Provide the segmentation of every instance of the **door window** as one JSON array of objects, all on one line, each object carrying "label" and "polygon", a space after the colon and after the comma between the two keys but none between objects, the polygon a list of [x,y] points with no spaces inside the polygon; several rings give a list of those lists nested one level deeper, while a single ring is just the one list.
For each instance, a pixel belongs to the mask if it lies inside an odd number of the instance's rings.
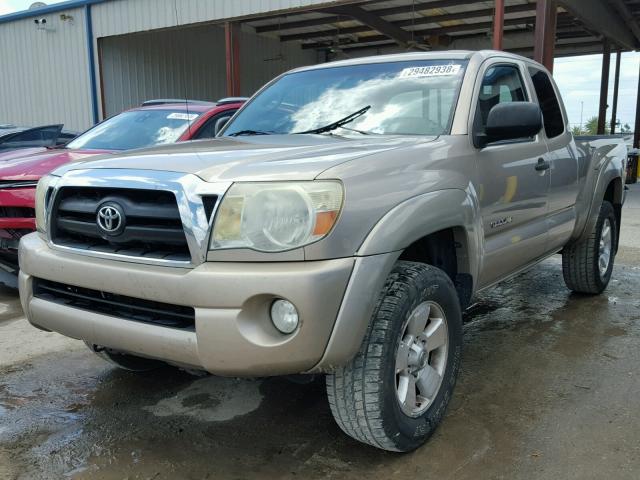
[{"label": "door window", "polygon": [[487,120],[490,110],[496,105],[500,103],[528,101],[526,91],[518,68],[514,65],[497,65],[489,68],[484,75],[481,86],[474,123],[474,131],[478,134],[484,134]]},{"label": "door window", "polygon": [[221,113],[210,118],[206,122],[198,131],[193,137],[195,139],[209,139],[214,138],[217,134],[220,127],[216,128],[220,121],[226,119],[226,120],[230,119],[237,110],[229,110]]},{"label": "door window", "polygon": [[543,71],[535,68],[530,67],[529,71],[543,115],[543,120],[545,132],[548,138],[553,138],[563,133],[565,128],[560,105],[551,81],[547,74]]}]

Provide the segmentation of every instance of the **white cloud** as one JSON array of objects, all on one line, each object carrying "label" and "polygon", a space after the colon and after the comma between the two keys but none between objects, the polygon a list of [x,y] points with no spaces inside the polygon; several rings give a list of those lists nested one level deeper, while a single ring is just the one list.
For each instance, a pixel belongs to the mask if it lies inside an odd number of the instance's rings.
[{"label": "white cloud", "polygon": [[[589,55],[587,56],[560,58],[555,60],[554,67],[554,78],[561,92],[569,118],[569,122],[573,125],[579,125],[581,117],[584,124],[589,118],[598,115],[598,110],[602,59],[602,55]],[[623,124],[628,123],[632,125],[634,123],[640,59],[640,53],[632,52],[623,53],[621,65],[617,116]],[[612,105],[615,65],[615,54],[611,58],[609,90],[608,88],[608,105]],[[611,107],[607,111],[607,121],[611,115]]]},{"label": "white cloud", "polygon": [[14,11],[14,8],[10,6],[6,0],[0,0],[0,15],[3,15],[11,13]]}]

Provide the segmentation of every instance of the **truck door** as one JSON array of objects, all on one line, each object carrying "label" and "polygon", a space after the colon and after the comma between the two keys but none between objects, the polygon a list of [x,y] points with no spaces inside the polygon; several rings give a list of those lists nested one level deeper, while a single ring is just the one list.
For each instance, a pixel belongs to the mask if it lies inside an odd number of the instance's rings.
[{"label": "truck door", "polygon": [[563,110],[557,91],[548,73],[540,69],[530,66],[528,72],[543,114],[544,125],[543,132],[549,153],[550,169],[550,182],[548,208],[548,227],[549,233],[547,250],[551,252],[560,249],[570,237],[576,220],[575,205],[579,189],[578,181],[579,175],[579,168],[578,155],[572,142],[572,136],[567,127]]},{"label": "truck door", "polygon": [[[547,216],[549,181],[547,146],[539,133],[536,137],[491,143],[477,150],[477,182],[484,234],[484,257],[478,284],[482,287],[490,285],[541,257],[546,252],[547,236]],[[495,59],[484,64],[480,72],[481,80],[476,87],[476,105],[471,124],[472,138],[483,132],[491,107],[504,102],[535,101],[524,80],[526,73],[524,63]]]}]

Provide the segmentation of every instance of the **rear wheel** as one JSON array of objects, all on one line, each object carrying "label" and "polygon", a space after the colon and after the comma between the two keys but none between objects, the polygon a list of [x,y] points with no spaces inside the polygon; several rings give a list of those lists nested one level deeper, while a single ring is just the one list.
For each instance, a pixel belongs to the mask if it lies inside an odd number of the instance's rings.
[{"label": "rear wheel", "polygon": [[343,431],[357,440],[385,450],[405,452],[415,449],[426,441],[441,421],[453,390],[459,367],[462,343],[461,313],[456,291],[449,277],[441,270],[424,264],[402,261],[397,263],[388,278],[359,351],[350,363],[327,376],[327,390],[332,413]]},{"label": "rear wheel", "polygon": [[593,294],[599,294],[606,288],[610,280],[614,263],[617,229],[615,212],[611,202],[604,201],[601,206],[598,218],[587,238],[564,248],[562,254],[563,276],[567,287],[575,292]]},{"label": "rear wheel", "polygon": [[85,342],[89,349],[97,355],[108,362],[122,369],[137,372],[144,372],[153,370],[167,365],[163,362],[159,361],[122,353],[103,347]]}]

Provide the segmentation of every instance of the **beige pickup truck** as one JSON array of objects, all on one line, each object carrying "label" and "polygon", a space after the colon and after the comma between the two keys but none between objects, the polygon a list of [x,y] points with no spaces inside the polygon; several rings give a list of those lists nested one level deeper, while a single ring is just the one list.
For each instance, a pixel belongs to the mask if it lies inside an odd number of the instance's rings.
[{"label": "beige pickup truck", "polygon": [[605,289],[612,274],[624,197],[625,146],[612,138],[575,141],[567,127],[567,116],[551,76],[541,65],[522,57],[494,51],[468,52],[451,51],[380,56],[324,64],[287,72],[266,85],[229,121],[218,138],[101,157],[94,161],[66,165],[40,181],[37,192],[37,233],[24,237],[20,245],[20,294],[25,313],[32,325],[85,341],[93,351],[124,368],[144,371],[162,362],[230,377],[325,373],[329,403],[338,425],[351,437],[386,450],[407,451],[422,445],[438,425],[453,393],[462,353],[462,312],[475,294],[555,254],[561,254],[565,284],[572,290],[596,295]]}]

